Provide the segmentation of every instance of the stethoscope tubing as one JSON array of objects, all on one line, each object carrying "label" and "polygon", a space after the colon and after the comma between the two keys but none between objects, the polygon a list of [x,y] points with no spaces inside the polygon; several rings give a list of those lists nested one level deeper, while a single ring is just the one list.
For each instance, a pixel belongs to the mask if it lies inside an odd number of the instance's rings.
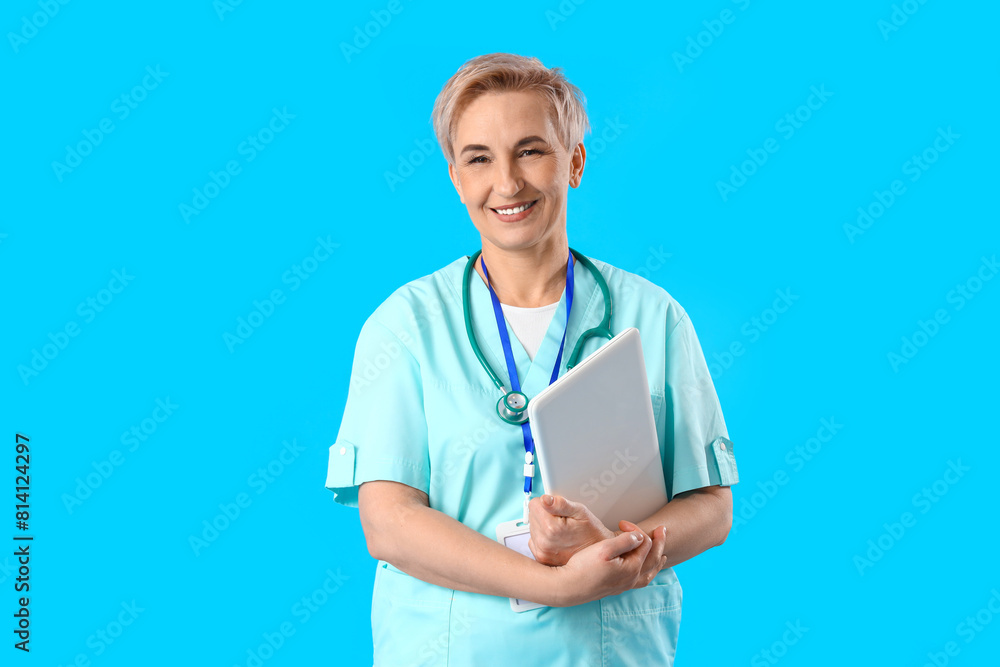
[{"label": "stethoscope tubing", "polygon": [[[580,253],[570,248],[572,255],[590,271],[601,289],[604,301],[604,316],[601,323],[581,334],[567,363],[567,370],[573,368],[578,362],[586,340],[593,336],[603,336],[610,340],[613,336],[610,327],[613,305],[609,287],[600,272],[592,262]],[[465,326],[470,343],[477,358],[493,382],[505,396],[508,392],[503,383],[487,361],[476,339],[471,318],[471,277],[476,262],[482,251],[478,249],[470,258],[464,271],[463,288],[463,306]]]}]

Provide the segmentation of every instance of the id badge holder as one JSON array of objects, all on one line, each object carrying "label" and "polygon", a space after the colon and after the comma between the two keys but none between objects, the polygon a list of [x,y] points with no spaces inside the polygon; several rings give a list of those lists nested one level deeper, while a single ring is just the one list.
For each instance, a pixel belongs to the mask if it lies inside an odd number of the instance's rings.
[{"label": "id badge holder", "polygon": [[[496,528],[497,541],[534,560],[534,557],[528,545],[530,536],[530,526],[521,519],[500,523]],[[509,598],[510,604],[513,611],[520,612],[546,607],[546,605],[515,598]]]}]

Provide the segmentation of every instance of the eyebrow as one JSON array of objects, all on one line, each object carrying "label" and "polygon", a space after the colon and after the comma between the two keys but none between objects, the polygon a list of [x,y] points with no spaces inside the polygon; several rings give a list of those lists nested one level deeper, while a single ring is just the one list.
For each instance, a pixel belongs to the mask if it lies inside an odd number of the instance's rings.
[{"label": "eyebrow", "polygon": [[[517,148],[527,144],[538,142],[547,143],[544,139],[536,135],[532,135],[524,138],[517,142],[514,147]],[[460,154],[463,154],[470,151],[486,151],[490,150],[488,146],[477,144],[469,144],[463,148]]]}]

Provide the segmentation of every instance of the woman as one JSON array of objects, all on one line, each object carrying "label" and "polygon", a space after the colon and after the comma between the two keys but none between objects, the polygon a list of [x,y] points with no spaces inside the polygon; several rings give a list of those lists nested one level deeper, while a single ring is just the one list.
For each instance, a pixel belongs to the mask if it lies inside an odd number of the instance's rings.
[{"label": "woman", "polygon": [[[331,447],[327,483],[338,503],[358,507],[369,550],[378,563],[371,611],[376,665],[470,665],[477,664],[566,665],[671,665],[675,653],[681,610],[681,588],[671,567],[725,541],[731,522],[730,484],[737,482],[735,461],[721,410],[696,334],[684,310],[661,287],[593,258],[614,299],[612,330],[640,329],[669,502],[651,516],[606,527],[583,504],[542,494],[538,470],[529,479],[535,492],[529,506],[533,560],[494,540],[497,524],[522,517],[525,452],[530,440],[523,427],[502,421],[497,414],[497,390],[469,343],[463,311],[464,275],[470,257],[463,256],[438,271],[400,287],[365,322],[357,344],[350,390],[337,442]],[[577,337],[603,318],[603,298],[594,275],[570,254],[566,228],[568,186],[579,187],[587,158],[582,136],[589,129],[581,93],[557,69],[546,69],[537,59],[494,53],[469,60],[446,84],[434,104],[433,123],[455,187],[482,239],[469,290],[472,327],[486,358],[510,388],[509,357],[528,400],[563,372]],[[507,598],[531,600],[548,606],[519,613],[513,612]],[[606,341],[593,337],[586,341],[581,359]],[[572,275],[572,302],[564,289]],[[500,320],[513,331],[501,333]]]}]

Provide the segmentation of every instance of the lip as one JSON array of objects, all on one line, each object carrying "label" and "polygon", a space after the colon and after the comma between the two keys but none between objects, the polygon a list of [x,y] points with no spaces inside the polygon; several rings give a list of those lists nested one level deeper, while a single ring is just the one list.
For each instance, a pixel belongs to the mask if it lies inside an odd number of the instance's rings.
[{"label": "lip", "polygon": [[490,210],[501,220],[505,222],[514,222],[519,221],[529,216],[534,210],[535,206],[539,200],[527,200],[507,205],[503,205],[503,208],[516,208],[526,204],[532,204],[529,208],[522,212],[510,215],[504,215],[499,213],[496,209],[491,207]]}]

